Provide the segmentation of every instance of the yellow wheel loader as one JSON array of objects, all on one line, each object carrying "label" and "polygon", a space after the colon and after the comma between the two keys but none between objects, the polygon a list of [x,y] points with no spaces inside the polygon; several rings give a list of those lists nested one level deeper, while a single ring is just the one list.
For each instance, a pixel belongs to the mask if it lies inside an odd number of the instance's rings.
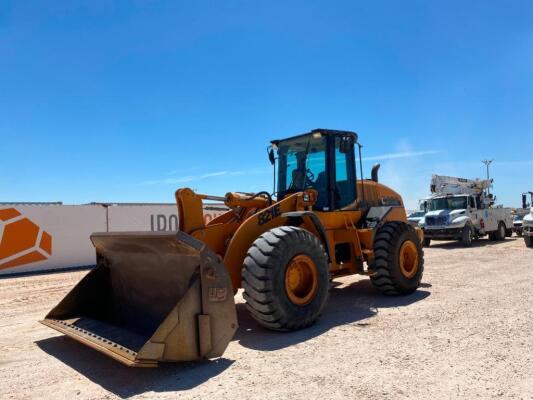
[{"label": "yellow wheel loader", "polygon": [[[326,303],[331,279],[352,274],[368,275],[376,289],[387,295],[402,295],[411,293],[419,287],[423,272],[422,231],[408,224],[401,196],[378,182],[378,164],[372,169],[372,180],[356,179],[356,146],[361,149],[354,132],[317,129],[305,134],[272,142],[267,153],[274,168],[276,199],[266,192],[253,194],[229,193],[223,198],[198,194],[187,188],[176,191],[179,220],[179,232],[149,232],[95,233],[90,238],[96,249],[97,264],[45,318],[43,323],[130,366],[154,366],[163,361],[187,361],[221,356],[238,327],[233,294],[241,287],[248,311],[260,325],[273,330],[288,331],[308,327],[318,318]],[[203,201],[222,200],[230,210],[205,225],[203,216]]]}]

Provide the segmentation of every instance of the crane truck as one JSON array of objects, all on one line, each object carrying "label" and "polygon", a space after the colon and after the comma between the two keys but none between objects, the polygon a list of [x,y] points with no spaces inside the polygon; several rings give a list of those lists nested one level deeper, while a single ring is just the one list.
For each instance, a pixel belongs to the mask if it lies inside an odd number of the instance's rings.
[{"label": "crane truck", "polygon": [[423,206],[427,213],[418,224],[424,233],[424,245],[429,246],[432,240],[458,240],[466,247],[471,246],[474,240],[488,235],[489,239],[495,241],[500,241],[512,235],[513,221],[510,208],[504,208],[500,206],[495,206],[496,197],[488,192],[493,180],[468,179],[456,177],[433,175],[431,181],[430,190],[432,194],[429,198],[423,200]]}]

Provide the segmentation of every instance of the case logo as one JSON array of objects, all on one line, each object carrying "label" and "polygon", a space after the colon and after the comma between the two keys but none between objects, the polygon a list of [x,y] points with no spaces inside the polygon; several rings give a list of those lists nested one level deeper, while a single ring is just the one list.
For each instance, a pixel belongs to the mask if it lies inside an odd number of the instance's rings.
[{"label": "case logo", "polygon": [[265,224],[271,221],[277,217],[281,215],[281,209],[279,204],[274,206],[269,209],[267,209],[258,214],[258,225],[260,226]]}]

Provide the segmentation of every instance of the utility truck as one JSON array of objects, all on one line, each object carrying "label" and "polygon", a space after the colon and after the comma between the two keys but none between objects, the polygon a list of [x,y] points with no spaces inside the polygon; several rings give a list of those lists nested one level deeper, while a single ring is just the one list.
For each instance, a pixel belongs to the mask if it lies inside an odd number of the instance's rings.
[{"label": "utility truck", "polygon": [[513,220],[510,208],[504,208],[500,206],[495,206],[496,197],[488,192],[493,180],[468,179],[456,177],[433,175],[431,181],[430,190],[432,194],[429,198],[423,200],[423,206],[427,213],[419,224],[424,233],[424,245],[429,246],[432,240],[458,240],[466,247],[471,247],[473,240],[488,235],[490,240],[498,241],[512,235]]}]

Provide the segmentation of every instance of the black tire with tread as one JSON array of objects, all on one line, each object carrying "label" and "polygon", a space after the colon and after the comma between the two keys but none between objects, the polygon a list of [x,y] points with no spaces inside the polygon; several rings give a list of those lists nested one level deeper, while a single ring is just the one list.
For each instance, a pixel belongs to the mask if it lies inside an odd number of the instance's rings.
[{"label": "black tire with tread", "polygon": [[524,236],[524,239],[526,247],[531,248],[533,248],[533,237]]},{"label": "black tire with tread", "polygon": [[497,241],[501,241],[505,240],[506,236],[506,228],[504,223],[500,221],[497,229],[493,234],[494,239],[493,240]]},{"label": "black tire with tread", "polygon": [[463,229],[461,236],[461,244],[465,247],[471,247],[474,237],[474,232],[472,227],[470,224],[466,224]]},{"label": "black tire with tread", "polygon": [[[369,268],[372,272],[370,278],[373,285],[382,293],[386,295],[403,295],[413,293],[419,286],[423,275],[424,263],[424,254],[421,243],[414,228],[406,223],[394,221],[385,223],[378,231],[375,236],[374,243],[374,253],[375,257],[374,262]],[[402,273],[399,266],[399,253],[401,245],[409,239],[414,242],[418,251],[419,259],[419,264],[416,274],[410,278],[406,278]]]},{"label": "black tire with tread", "polygon": [[[314,323],[325,306],[329,293],[329,268],[327,255],[319,239],[307,230],[298,227],[285,226],[269,230],[257,238],[248,251],[242,270],[242,283],[244,290],[243,296],[251,316],[261,325],[272,330],[287,331],[302,329]],[[285,287],[285,274],[287,266],[292,258],[303,253],[312,258],[316,265],[318,280],[318,287],[315,295],[308,304],[301,306],[294,304],[288,297]]]},{"label": "black tire with tread", "polygon": [[431,238],[427,238],[425,237],[423,241],[423,246],[425,247],[429,247],[431,243]]}]

